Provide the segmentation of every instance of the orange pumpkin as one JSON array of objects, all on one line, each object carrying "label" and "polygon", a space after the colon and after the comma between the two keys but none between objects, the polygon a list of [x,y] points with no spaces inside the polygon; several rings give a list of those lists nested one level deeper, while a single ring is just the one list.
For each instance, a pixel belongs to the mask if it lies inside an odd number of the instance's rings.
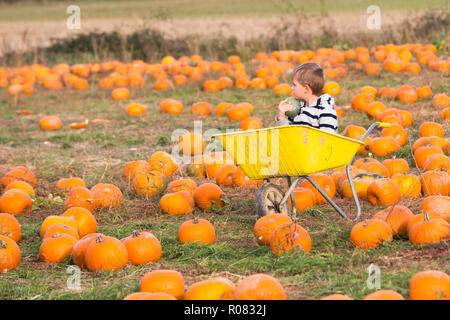
[{"label": "orange pumpkin", "polygon": [[225,278],[215,278],[211,279],[208,279],[201,281],[196,282],[188,287],[184,296],[184,300],[231,300],[233,296],[233,292],[235,289],[235,285],[229,280]]},{"label": "orange pumpkin", "polygon": [[64,204],[66,209],[72,207],[83,207],[87,209],[92,212],[95,208],[94,203],[94,196],[92,192],[88,189],[84,187],[75,187],[70,190],[64,202]]},{"label": "orange pumpkin", "polygon": [[414,275],[411,279],[409,284],[410,300],[450,300],[450,276],[444,272],[435,270],[427,270],[418,273]]},{"label": "orange pumpkin", "polygon": [[128,105],[126,109],[127,114],[131,116],[135,116],[144,115],[146,112],[146,108],[141,104],[137,103],[133,103],[129,105]]},{"label": "orange pumpkin", "polygon": [[395,204],[400,200],[401,196],[401,192],[400,188],[395,181],[389,178],[382,178],[376,180],[370,184],[367,190],[367,194],[368,200],[372,205],[377,206],[381,205],[386,206],[391,206]]},{"label": "orange pumpkin", "polygon": [[94,185],[91,189],[93,196],[93,201],[94,207],[98,209],[109,208],[116,208],[120,207],[123,201],[123,195],[119,188],[112,184],[108,184],[101,183]]},{"label": "orange pumpkin", "polygon": [[35,196],[35,192],[32,186],[28,183],[23,181],[17,180],[10,183],[6,186],[5,191],[13,189],[18,189],[25,192],[26,193],[31,197],[33,197]]},{"label": "orange pumpkin", "polygon": [[178,143],[179,151],[180,149],[181,154],[186,155],[196,155],[201,154],[204,152],[205,148],[205,143],[201,134],[193,133],[188,133],[181,136],[180,137]]},{"label": "orange pumpkin", "polygon": [[194,208],[194,201],[193,197],[191,193],[185,190],[175,192],[166,194],[162,196],[159,203],[163,213],[171,215],[176,214],[186,214],[191,213]]},{"label": "orange pumpkin", "polygon": [[194,191],[197,186],[196,182],[191,179],[187,178],[183,179],[180,179],[171,181],[168,185],[166,192],[171,193],[181,191],[187,191],[193,196]]},{"label": "orange pumpkin", "polygon": [[61,262],[66,259],[71,255],[73,247],[77,241],[75,238],[67,234],[63,234],[55,233],[53,236],[43,239],[42,243],[39,250],[39,256],[40,260],[44,262],[57,263]]},{"label": "orange pumpkin", "polygon": [[400,205],[394,205],[378,212],[373,216],[373,219],[379,219],[385,221],[391,228],[394,234],[407,234],[407,226],[409,219],[414,216],[413,212],[408,208],[404,206]]},{"label": "orange pumpkin", "polygon": [[445,219],[446,221],[450,222],[450,196],[433,195],[425,198],[422,202],[421,206],[421,210],[430,213],[428,214],[435,213],[439,215]]},{"label": "orange pumpkin", "polygon": [[133,179],[136,174],[140,173],[144,173],[150,171],[150,165],[147,161],[141,160],[137,160],[135,161],[131,161],[127,162],[124,168],[123,173],[124,177],[129,181]]},{"label": "orange pumpkin", "polygon": [[399,173],[397,174],[396,174],[391,177],[397,184],[400,188],[401,193],[402,197],[408,197],[417,198],[420,196],[422,187],[420,179],[416,176],[412,174],[403,174]]},{"label": "orange pumpkin", "polygon": [[391,177],[399,173],[408,173],[410,170],[409,166],[406,160],[402,158],[394,158],[390,159],[386,159],[382,161],[382,164],[388,169],[389,173],[388,177]]},{"label": "orange pumpkin", "polygon": [[21,190],[17,189],[11,189],[4,192],[0,199],[0,212],[14,214],[28,215],[31,211],[32,205],[32,200],[28,194]]},{"label": "orange pumpkin", "polygon": [[217,185],[230,186],[233,184],[233,177],[234,173],[237,168],[234,164],[223,164],[218,170],[215,177]]},{"label": "orange pumpkin", "polygon": [[284,254],[292,250],[299,249],[305,252],[309,252],[311,248],[311,244],[312,242],[308,232],[301,226],[294,222],[290,222],[279,225],[275,228],[272,234],[270,242],[270,247],[272,252],[276,255]]},{"label": "orange pumpkin", "polygon": [[183,276],[180,272],[173,270],[154,270],[144,275],[140,282],[140,288],[141,292],[147,292],[156,293],[161,292],[169,294],[178,299],[183,298],[184,294],[185,281]]},{"label": "orange pumpkin", "polygon": [[198,115],[202,116],[211,114],[212,113],[212,109],[211,105],[207,102],[197,102],[192,105],[190,110],[191,114]]},{"label": "orange pumpkin", "polygon": [[358,94],[352,98],[351,105],[354,110],[359,111],[365,111],[370,103],[373,101],[373,96],[370,95],[366,93],[360,93]]},{"label": "orange pumpkin", "polygon": [[0,270],[7,272],[15,269],[19,266],[21,258],[21,252],[19,247],[15,241],[6,236],[0,235]]},{"label": "orange pumpkin", "polygon": [[116,271],[126,266],[128,259],[128,252],[126,246],[119,240],[113,237],[106,236],[99,234],[96,239],[90,242],[85,251],[85,264],[87,269],[94,272],[111,271]]},{"label": "orange pumpkin", "polygon": [[418,148],[417,148],[414,153],[414,158],[415,162],[419,168],[423,168],[423,167],[425,163],[432,155],[439,154],[443,154],[443,153],[442,149],[436,146],[423,146]]},{"label": "orange pumpkin", "polygon": [[382,137],[390,136],[394,138],[398,143],[401,147],[407,143],[408,139],[408,134],[406,130],[402,128],[404,127],[394,124],[389,127],[385,128],[382,129],[381,134]]},{"label": "orange pumpkin", "polygon": [[429,171],[422,173],[421,177],[422,191],[425,196],[433,195],[437,195],[448,196],[450,193],[450,176],[447,172],[443,171]]},{"label": "orange pumpkin", "polygon": [[120,240],[125,246],[127,250],[128,254],[128,258],[130,262],[134,265],[139,265],[146,264],[150,262],[156,262],[161,258],[162,250],[161,245],[159,241],[151,232],[143,231],[139,232],[134,230],[131,235]]},{"label": "orange pumpkin", "polygon": [[423,165],[423,170],[424,172],[434,170],[444,171],[448,173],[450,173],[450,158],[442,154],[434,154],[427,159]]},{"label": "orange pumpkin", "polygon": [[214,244],[216,236],[214,228],[212,224],[208,221],[204,219],[200,219],[194,218],[194,219],[183,222],[179,228],[178,233],[178,240],[182,243],[191,243],[210,244]]},{"label": "orange pumpkin", "polygon": [[221,188],[217,184],[209,183],[204,183],[196,188],[194,192],[194,199],[195,203],[201,210],[205,210],[212,207],[212,206],[217,205],[221,207],[225,207],[225,203],[222,199],[223,192]]},{"label": "orange pumpkin", "polygon": [[[334,198],[336,191],[336,187],[332,178],[326,174],[320,173],[310,175],[310,178],[332,199]],[[315,203],[326,203],[326,200],[309,181],[305,180],[299,185],[302,187],[308,188],[312,190],[315,196]]]},{"label": "orange pumpkin", "polygon": [[372,139],[371,143],[369,144],[369,148],[371,152],[377,156],[382,157],[389,155],[395,151],[400,147],[399,143],[394,138],[390,136],[385,136],[387,137],[379,137]]},{"label": "orange pumpkin", "polygon": [[442,138],[444,137],[444,131],[443,126],[439,124],[434,122],[430,122],[426,121],[421,124],[419,128],[419,137],[425,137],[436,136]]},{"label": "orange pumpkin", "polygon": [[389,225],[385,222],[381,220],[377,219],[371,219],[369,220],[362,221],[353,226],[350,235],[350,239],[352,244],[357,247],[361,249],[369,249],[374,248],[381,244],[385,241],[390,242],[393,238],[392,230]]},{"label": "orange pumpkin", "polygon": [[406,300],[399,293],[393,290],[378,290],[366,296],[363,300]]},{"label": "orange pumpkin", "polygon": [[150,166],[150,170],[153,171],[158,171],[162,173],[166,176],[169,177],[173,175],[176,171],[178,169],[178,165],[176,161],[171,155],[167,153],[162,151],[158,151],[158,152],[153,153],[150,157],[148,161]]},{"label": "orange pumpkin", "polygon": [[133,184],[134,190],[136,194],[141,196],[150,197],[154,196],[159,193],[160,194],[164,192],[167,187],[168,181],[165,175],[158,171],[148,171],[150,172],[136,174],[133,179]]},{"label": "orange pumpkin", "polygon": [[8,237],[17,242],[21,240],[22,236],[21,226],[17,219],[12,215],[7,213],[0,213],[0,236],[3,236]]},{"label": "orange pumpkin", "polygon": [[121,100],[125,100],[129,99],[130,95],[130,93],[128,89],[124,88],[117,88],[113,90],[111,94],[113,100],[119,101]]},{"label": "orange pumpkin", "polygon": [[269,275],[261,274],[255,274],[241,280],[236,287],[233,294],[233,300],[286,300],[286,293],[283,287],[278,280]]}]

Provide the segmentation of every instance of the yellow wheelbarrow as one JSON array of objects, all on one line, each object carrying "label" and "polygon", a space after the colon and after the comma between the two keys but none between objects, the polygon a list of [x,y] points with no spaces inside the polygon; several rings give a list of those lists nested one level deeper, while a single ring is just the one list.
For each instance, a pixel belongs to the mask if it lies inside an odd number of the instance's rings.
[{"label": "yellow wheelbarrow", "polygon": [[[360,140],[356,140],[340,135],[327,132],[303,125],[291,125],[244,131],[240,131],[214,135],[213,137],[220,142],[225,151],[231,155],[236,163],[250,179],[264,179],[263,185],[256,190],[256,204],[258,215],[261,217],[271,213],[284,213],[292,216],[296,214],[295,202],[293,191],[300,179],[305,178],[314,186],[342,217],[349,219],[346,215],[337,205],[308,175],[344,166],[346,166],[346,170],[354,200],[357,207],[357,212],[355,220],[359,219],[361,212],[360,204],[354,186],[350,171],[350,166],[357,151],[374,128],[379,127],[387,127],[391,124],[376,122],[370,126]],[[287,177],[289,188],[285,194],[278,185],[269,182],[269,178]],[[292,213],[289,209],[288,198],[290,197],[292,205]],[[293,181],[290,177],[296,177]]]}]

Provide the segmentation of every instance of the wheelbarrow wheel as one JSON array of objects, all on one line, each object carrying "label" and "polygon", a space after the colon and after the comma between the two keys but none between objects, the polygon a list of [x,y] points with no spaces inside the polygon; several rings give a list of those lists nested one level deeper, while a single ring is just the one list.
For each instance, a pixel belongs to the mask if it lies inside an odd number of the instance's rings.
[{"label": "wheelbarrow wheel", "polygon": [[262,217],[266,215],[274,213],[289,214],[289,205],[287,201],[283,206],[279,205],[284,196],[284,192],[282,191],[280,187],[272,183],[265,183],[257,189],[256,194],[256,205],[258,216]]}]

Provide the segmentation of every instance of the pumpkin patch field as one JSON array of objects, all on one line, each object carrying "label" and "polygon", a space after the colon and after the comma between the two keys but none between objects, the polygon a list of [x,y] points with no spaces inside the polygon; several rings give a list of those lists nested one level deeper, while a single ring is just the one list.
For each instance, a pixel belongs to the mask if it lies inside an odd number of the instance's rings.
[{"label": "pumpkin patch field", "polygon": [[[100,299],[126,300],[283,299],[293,300],[346,299],[450,299],[450,59],[448,46],[438,47],[431,42],[363,45],[345,48],[320,47],[256,51],[249,58],[236,54],[218,60],[201,54],[178,55],[176,51],[147,62],[142,59],[85,61],[0,66],[0,299]],[[391,125],[373,130],[360,148],[351,167],[351,173],[361,205],[362,216],[356,221],[343,219],[307,181],[300,181],[294,192],[297,211],[296,216],[274,213],[259,217],[256,206],[256,191],[266,182],[248,178],[232,157],[211,140],[211,133],[224,133],[228,130],[252,130],[274,127],[278,103],[291,96],[291,74],[295,65],[313,61],[325,69],[326,81],[323,91],[334,97],[339,126],[338,134],[358,140],[373,122],[380,121]],[[351,218],[355,216],[356,209],[344,167],[310,175]],[[271,181],[287,192],[286,179],[274,177]]]}]

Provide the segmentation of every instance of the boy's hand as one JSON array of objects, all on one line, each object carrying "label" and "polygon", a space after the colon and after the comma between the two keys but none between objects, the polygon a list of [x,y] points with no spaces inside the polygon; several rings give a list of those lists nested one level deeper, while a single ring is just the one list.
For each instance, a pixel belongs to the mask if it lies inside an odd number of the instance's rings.
[{"label": "boy's hand", "polygon": [[278,108],[279,113],[283,112],[284,114],[287,111],[292,110],[294,106],[291,104],[287,103],[284,101],[283,101],[279,103]]}]

